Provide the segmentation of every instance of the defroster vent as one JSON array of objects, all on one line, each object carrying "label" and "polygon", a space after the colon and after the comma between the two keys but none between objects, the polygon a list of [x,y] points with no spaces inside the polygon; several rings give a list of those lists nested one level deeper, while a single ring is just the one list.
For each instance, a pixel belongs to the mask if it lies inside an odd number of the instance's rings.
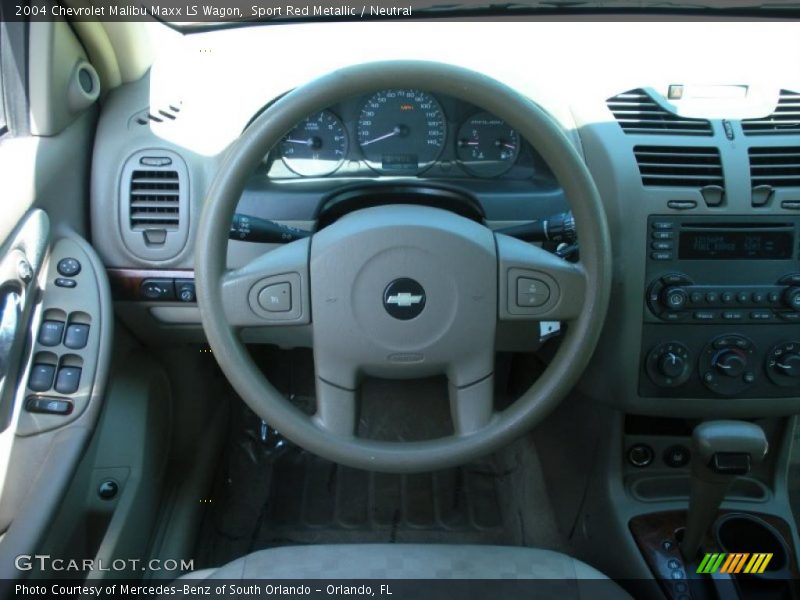
[{"label": "defroster vent", "polygon": [[686,118],[669,111],[656,102],[648,93],[641,89],[635,89],[616,95],[606,101],[608,107],[625,133],[630,134],[671,135],[711,136],[713,132],[709,120]]}]

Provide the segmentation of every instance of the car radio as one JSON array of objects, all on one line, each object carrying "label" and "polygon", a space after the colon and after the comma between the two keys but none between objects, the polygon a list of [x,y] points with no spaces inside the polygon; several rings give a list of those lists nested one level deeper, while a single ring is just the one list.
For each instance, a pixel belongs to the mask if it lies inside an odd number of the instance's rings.
[{"label": "car radio", "polygon": [[800,394],[800,328],[787,326],[800,323],[800,221],[791,218],[674,216],[650,216],[648,221],[645,302],[640,393],[649,396],[684,397],[782,397]]}]

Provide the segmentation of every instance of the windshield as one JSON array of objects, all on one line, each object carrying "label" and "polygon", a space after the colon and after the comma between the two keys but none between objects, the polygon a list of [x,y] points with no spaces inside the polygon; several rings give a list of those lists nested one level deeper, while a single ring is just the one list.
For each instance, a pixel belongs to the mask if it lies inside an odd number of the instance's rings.
[{"label": "windshield", "polygon": [[[184,33],[218,27],[242,26],[268,22],[384,20],[474,17],[511,18],[591,15],[602,18],[612,18],[622,16],[681,16],[712,17],[725,16],[771,18],[800,18],[800,2],[793,0],[771,0],[765,3],[754,0],[522,0],[511,2],[488,2],[484,0],[464,0],[460,2],[450,2],[439,0],[394,0],[360,4],[353,2],[332,3],[326,2],[317,3],[295,0],[281,4],[266,2],[257,3],[216,0],[200,6],[177,7],[178,12],[167,13],[162,10],[152,15]],[[179,20],[168,19],[169,15],[183,17]],[[143,10],[160,10],[157,5]]]}]

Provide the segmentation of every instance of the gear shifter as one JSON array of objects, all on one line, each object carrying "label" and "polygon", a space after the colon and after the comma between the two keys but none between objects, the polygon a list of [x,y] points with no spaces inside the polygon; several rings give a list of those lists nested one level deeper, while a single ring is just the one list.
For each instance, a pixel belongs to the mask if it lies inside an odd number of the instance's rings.
[{"label": "gear shifter", "polygon": [[689,508],[684,536],[680,547],[684,558],[689,561],[695,559],[704,535],[715,519],[728,487],[736,476],[747,474],[752,466],[761,462],[767,453],[768,445],[764,432],[758,425],[741,421],[711,421],[700,424],[694,429],[692,441],[693,450],[691,461],[691,484]]}]

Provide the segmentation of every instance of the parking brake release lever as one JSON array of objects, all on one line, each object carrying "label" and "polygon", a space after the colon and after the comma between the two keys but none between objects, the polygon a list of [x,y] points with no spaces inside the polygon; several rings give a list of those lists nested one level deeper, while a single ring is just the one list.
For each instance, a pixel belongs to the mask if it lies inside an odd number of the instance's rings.
[{"label": "parking brake release lever", "polygon": [[764,431],[756,424],[740,421],[710,421],[698,425],[694,430],[692,438],[691,481],[689,507],[686,526],[680,548],[685,559],[691,561],[695,559],[704,535],[715,519],[728,487],[736,476],[747,474],[753,465],[759,464],[766,456],[768,445]]}]

